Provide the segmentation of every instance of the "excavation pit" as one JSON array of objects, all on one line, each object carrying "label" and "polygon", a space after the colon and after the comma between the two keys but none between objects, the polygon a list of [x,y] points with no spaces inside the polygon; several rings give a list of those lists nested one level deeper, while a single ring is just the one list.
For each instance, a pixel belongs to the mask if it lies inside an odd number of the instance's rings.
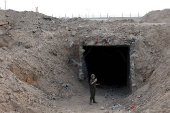
[{"label": "excavation pit", "polygon": [[122,89],[126,92],[124,93],[129,93],[131,92],[130,65],[130,46],[83,46],[83,48],[85,51],[83,54],[83,58],[84,62],[82,67],[83,77],[89,81],[91,74],[95,74],[97,79],[98,79],[98,83],[102,84],[101,85],[100,88],[104,88],[113,90],[114,92],[116,88],[117,89]]}]

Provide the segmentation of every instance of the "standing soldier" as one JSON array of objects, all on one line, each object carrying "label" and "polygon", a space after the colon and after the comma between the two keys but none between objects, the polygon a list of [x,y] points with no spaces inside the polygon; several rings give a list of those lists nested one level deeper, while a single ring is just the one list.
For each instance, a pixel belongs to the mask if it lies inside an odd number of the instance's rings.
[{"label": "standing soldier", "polygon": [[90,84],[90,95],[91,93],[90,100],[90,105],[92,105],[92,101],[93,99],[93,103],[97,103],[95,100],[96,86],[96,85],[100,85],[101,84],[96,84],[97,80],[97,77],[95,80],[95,75],[93,74],[91,75]]}]

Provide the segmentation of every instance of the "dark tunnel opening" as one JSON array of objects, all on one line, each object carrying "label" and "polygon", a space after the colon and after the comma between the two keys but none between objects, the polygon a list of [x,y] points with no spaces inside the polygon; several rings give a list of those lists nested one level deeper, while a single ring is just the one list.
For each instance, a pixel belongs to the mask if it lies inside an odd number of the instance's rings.
[{"label": "dark tunnel opening", "polygon": [[85,50],[84,55],[88,75],[87,75],[90,81],[90,78],[91,74],[95,74],[98,81],[101,85],[117,87],[125,87],[129,89],[130,89],[131,82],[130,81],[130,46],[84,46],[83,49]]}]

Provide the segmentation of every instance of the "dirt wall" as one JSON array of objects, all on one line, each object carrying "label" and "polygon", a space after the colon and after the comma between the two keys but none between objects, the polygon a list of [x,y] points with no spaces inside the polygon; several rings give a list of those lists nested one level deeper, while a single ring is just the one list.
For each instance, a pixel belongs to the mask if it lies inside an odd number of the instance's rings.
[{"label": "dirt wall", "polygon": [[[17,12],[10,10],[5,13],[6,17],[6,21],[11,24],[4,26],[0,26],[2,33],[10,26],[11,28],[7,33],[0,35],[1,43],[0,50],[2,54],[0,55],[1,61],[0,66],[11,72],[11,75],[15,75],[20,80],[30,84],[39,89],[48,95],[53,94],[60,98],[67,99],[82,92],[84,88],[82,84],[79,80],[79,71],[78,64],[80,64],[79,47],[87,45],[105,45],[109,46],[116,45],[130,45],[131,49],[131,74],[133,91],[135,96],[136,97],[132,103],[141,106],[140,101],[136,99],[139,94],[148,94],[148,97],[143,96],[142,100],[147,100],[152,89],[156,88],[159,84],[152,84],[153,81],[155,82],[163,76],[163,77],[167,75],[157,74],[160,66],[167,62],[169,58],[169,35],[170,25],[161,23],[157,24],[147,23],[127,23],[116,21],[97,21],[85,20],[80,18],[62,19],[53,18],[42,14],[31,12]],[[131,102],[133,96],[131,95],[127,100],[126,104]],[[160,84],[166,88],[167,81]],[[158,88],[154,94],[159,96],[159,90]],[[144,108],[149,109],[145,106],[137,109],[144,110]],[[17,96],[18,101],[26,104],[26,102],[22,102]],[[147,87],[147,90],[142,90],[143,87]],[[150,97],[148,101],[152,99],[157,97]],[[151,83],[152,87],[146,86]],[[5,40],[9,40],[4,45]],[[3,82],[8,87],[8,83]],[[2,73],[6,76],[4,70]],[[2,109],[6,109],[2,105]],[[76,64],[73,60],[77,62]]]}]

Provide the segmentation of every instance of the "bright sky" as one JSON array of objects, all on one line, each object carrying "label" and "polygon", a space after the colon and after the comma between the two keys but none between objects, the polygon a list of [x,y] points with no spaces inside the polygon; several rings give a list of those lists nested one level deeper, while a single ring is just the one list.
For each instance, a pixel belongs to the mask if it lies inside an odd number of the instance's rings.
[{"label": "bright sky", "polygon": [[[48,15],[58,17],[64,17],[66,13],[66,16],[72,17],[72,14],[77,17],[79,15],[82,17],[84,17],[89,14],[89,17],[92,17],[93,13],[95,17],[98,16],[99,18],[100,14],[105,17],[108,13],[109,16],[121,17],[123,12],[123,16],[130,16],[130,12],[131,14],[131,16],[138,16],[138,12],[140,16],[142,16],[148,12],[154,10],[160,10],[168,8],[170,8],[170,0],[7,0],[6,5],[7,9],[11,9],[19,11],[35,11],[35,7],[38,7],[39,12]],[[0,7],[1,9],[5,9],[5,0],[0,0]]]}]

